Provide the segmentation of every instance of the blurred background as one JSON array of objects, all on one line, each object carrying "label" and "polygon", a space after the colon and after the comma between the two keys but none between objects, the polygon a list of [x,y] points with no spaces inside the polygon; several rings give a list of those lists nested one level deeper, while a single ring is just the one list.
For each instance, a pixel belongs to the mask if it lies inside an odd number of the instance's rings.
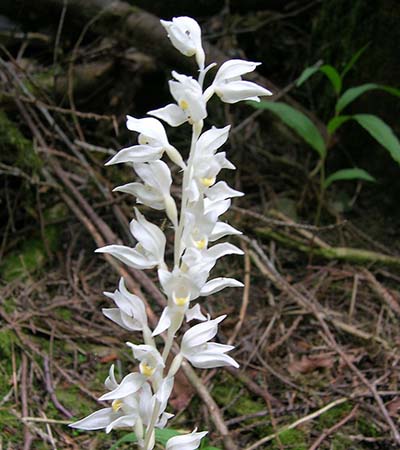
[{"label": "blurred background", "polygon": [[[111,362],[121,374],[135,368],[122,342],[136,339],[102,317],[101,308],[110,304],[101,292],[114,290],[120,275],[159,315],[163,300],[157,287],[155,273],[131,270],[93,253],[97,247],[118,241],[133,245],[128,226],[133,214],[134,198],[110,191],[116,186],[132,181],[136,174],[126,166],[103,167],[105,162],[120,148],[136,143],[136,136],[125,129],[125,116],[143,117],[147,112],[171,102],[168,87],[171,70],[196,76],[195,64],[172,47],[158,21],[184,15],[195,18],[201,24],[208,63],[236,58],[263,63],[249,78],[274,92],[258,108],[250,104],[227,105],[213,99],[208,106],[206,127],[232,125],[231,137],[224,150],[239,170],[221,175],[234,187],[245,192],[225,218],[246,236],[233,242],[245,250],[244,258],[228,257],[214,272],[245,280],[245,290],[217,294],[203,303],[210,315],[229,314],[220,331],[219,342],[227,342],[235,329],[236,357],[242,369],[198,374],[216,402],[237,449],[396,449],[400,444],[397,426],[399,418],[400,212],[398,201],[400,189],[400,90],[400,4],[394,0],[308,0],[186,1],[34,0],[0,0],[0,449],[87,449],[132,448],[132,444],[117,443],[124,431],[86,433],[69,429],[66,424],[95,410]],[[208,447],[231,448],[204,401],[185,375],[180,376],[169,410],[176,415],[170,426],[176,430],[209,429]],[[169,140],[186,156],[190,138],[190,128],[168,129]],[[156,212],[144,209],[154,223],[162,226],[162,218]]]}]

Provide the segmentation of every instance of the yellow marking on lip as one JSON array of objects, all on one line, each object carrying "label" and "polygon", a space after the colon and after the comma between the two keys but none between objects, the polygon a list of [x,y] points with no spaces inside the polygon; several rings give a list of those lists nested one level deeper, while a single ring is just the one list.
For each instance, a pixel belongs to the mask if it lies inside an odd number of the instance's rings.
[{"label": "yellow marking on lip", "polygon": [[140,366],[140,372],[147,377],[148,377],[152,376],[155,370],[156,369],[152,367],[143,362],[141,362],[139,368]]},{"label": "yellow marking on lip", "polygon": [[183,306],[187,304],[189,300],[189,296],[185,296],[187,297],[176,297],[175,296],[174,301],[177,306]]},{"label": "yellow marking on lip", "polygon": [[206,239],[200,239],[202,240],[195,241],[195,245],[197,249],[202,250],[206,247],[207,243]]},{"label": "yellow marking on lip", "polygon": [[123,403],[121,399],[117,399],[119,400],[114,400],[112,403],[112,408],[113,412],[117,412],[118,411],[121,409]]},{"label": "yellow marking on lip", "polygon": [[187,101],[183,99],[181,101],[180,99],[179,105],[181,108],[181,109],[185,110],[189,108],[189,105]]},{"label": "yellow marking on lip", "polygon": [[206,187],[209,187],[215,183],[215,177],[212,177],[210,178],[205,177],[200,179],[201,183]]}]

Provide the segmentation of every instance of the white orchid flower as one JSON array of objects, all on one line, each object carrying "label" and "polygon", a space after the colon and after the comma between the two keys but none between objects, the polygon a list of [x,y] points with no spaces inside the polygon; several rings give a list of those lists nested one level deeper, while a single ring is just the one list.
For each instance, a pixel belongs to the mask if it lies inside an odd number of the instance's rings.
[{"label": "white orchid flower", "polygon": [[174,304],[165,307],[161,315],[157,326],[153,332],[151,336],[156,336],[168,329],[174,324],[174,320],[178,317],[180,318],[182,314],[182,311],[184,311],[184,315],[187,323],[193,320],[205,321],[207,318],[201,311],[200,305],[198,303],[191,308],[188,307],[188,303],[185,304],[181,306]]},{"label": "white orchid flower", "polygon": [[226,314],[215,319],[198,324],[186,331],[182,339],[181,346],[181,353],[194,367],[201,368],[213,368],[228,365],[235,367],[239,367],[238,363],[231,357],[225,354],[227,352],[235,348],[229,345],[207,342],[217,334],[218,330],[218,324],[226,318]]},{"label": "white orchid flower", "polygon": [[199,297],[201,289],[206,283],[209,273],[208,267],[197,267],[191,270],[184,271],[176,266],[172,272],[162,269],[158,271],[160,283],[168,299],[168,306],[164,308],[157,325],[152,335],[155,337],[172,326],[180,325],[184,315],[187,322],[194,319],[201,320],[206,320],[206,318],[202,313],[199,305],[195,305],[193,308],[189,308],[190,302]]},{"label": "white orchid flower", "polygon": [[171,73],[176,80],[170,80],[169,83],[170,91],[177,104],[170,104],[160,109],[149,111],[148,114],[164,120],[170,125],[174,127],[181,125],[187,121],[192,124],[203,120],[207,115],[206,106],[206,102],[203,96],[202,88],[198,82],[191,77],[179,74],[174,71]]},{"label": "white orchid flower", "polygon": [[118,307],[116,308],[103,308],[102,311],[105,316],[127,330],[134,331],[141,331],[148,328],[146,310],[143,301],[137,296],[130,293],[125,286],[124,279],[121,277],[119,284],[119,289],[115,290],[114,293],[104,292],[104,295],[112,299]]},{"label": "white orchid flower", "polygon": [[101,409],[78,421],[68,426],[85,430],[92,430],[105,429],[107,433],[116,428],[130,428],[134,426],[139,416],[139,407],[138,400],[141,396],[141,392],[142,388],[147,389],[144,377],[140,374],[130,374],[123,379],[120,384],[117,384],[114,373],[114,365],[112,365],[105,383],[106,387],[112,391],[102,396],[99,400],[113,400],[111,407]]},{"label": "white orchid flower", "polygon": [[[220,209],[215,207],[222,201],[212,202],[208,199],[198,199],[200,200],[191,204],[186,211],[185,216],[185,221],[184,230],[182,236],[182,243],[185,248],[195,247],[199,249],[207,248],[209,242],[215,241],[227,235],[239,235],[242,233],[225,222],[218,222],[218,218],[220,214]],[[205,204],[208,203],[208,211],[205,213]],[[213,203],[214,207],[209,206]]]},{"label": "white orchid flower", "polygon": [[144,184],[137,182],[129,183],[125,185],[115,188],[114,191],[124,192],[136,196],[138,202],[157,210],[161,210],[165,209],[168,216],[175,226],[177,223],[177,210],[175,202],[170,193],[170,189],[172,182],[171,172],[167,164],[162,161],[154,161],[154,162],[139,164],[134,164],[134,168],[139,177],[144,181]]},{"label": "white orchid flower", "polygon": [[245,100],[260,101],[259,96],[265,96],[272,95],[272,92],[252,82],[242,80],[241,76],[254,70],[260,63],[246,61],[235,59],[224,62],[219,69],[211,86],[205,91],[204,96],[208,99],[215,93],[219,96],[222,101],[228,103],[234,103]]},{"label": "white orchid flower", "polygon": [[192,433],[184,435],[176,436],[172,437],[167,441],[166,450],[195,450],[199,447],[201,440],[208,432],[196,432],[197,430],[196,428]]},{"label": "white orchid flower", "polygon": [[220,129],[214,127],[201,135],[196,145],[196,151],[193,160],[193,170],[192,179],[188,187],[189,201],[198,201],[201,194],[204,194],[215,182],[217,176],[221,169],[235,169],[235,167],[226,157],[225,152],[216,153],[217,149],[225,143],[228,137],[230,126]]},{"label": "white orchid flower", "polygon": [[128,115],[126,124],[128,129],[139,133],[138,140],[139,144],[122,149],[105,164],[106,166],[121,163],[141,163],[159,160],[165,151],[172,161],[184,169],[185,165],[179,152],[169,142],[164,127],[160,121],[154,118],[149,118],[137,119]]},{"label": "white orchid flower", "polygon": [[137,220],[132,220],[130,226],[130,230],[133,236],[137,239],[138,243],[134,248],[120,245],[110,245],[97,249],[96,252],[110,254],[124,263],[129,266],[138,269],[147,269],[164,265],[164,255],[166,240],[164,233],[155,225],[146,220],[144,216],[135,208]]},{"label": "white orchid flower", "polygon": [[133,352],[134,358],[140,361],[139,368],[142,375],[149,378],[158,375],[160,378],[161,374],[160,372],[165,367],[164,362],[160,354],[154,346],[144,344],[136,345],[130,342],[125,343],[131,348]]},{"label": "white orchid flower", "polygon": [[162,20],[160,21],[162,25],[166,30],[169,38],[176,49],[186,56],[190,57],[195,55],[197,63],[201,71],[204,69],[205,57],[204,51],[202,47],[201,36],[201,31],[200,27],[196,21],[189,17],[182,16],[173,18],[172,21],[166,21]]}]

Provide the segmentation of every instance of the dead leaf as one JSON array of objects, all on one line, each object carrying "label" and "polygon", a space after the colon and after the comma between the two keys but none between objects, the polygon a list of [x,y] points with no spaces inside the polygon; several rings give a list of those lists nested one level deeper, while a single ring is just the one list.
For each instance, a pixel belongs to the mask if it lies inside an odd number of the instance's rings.
[{"label": "dead leaf", "polygon": [[386,405],[388,411],[391,416],[396,417],[399,415],[400,405],[400,397],[396,397],[388,403]]},{"label": "dead leaf", "polygon": [[304,355],[300,360],[295,360],[288,366],[288,370],[292,373],[308,373],[312,372],[317,369],[324,368],[332,368],[335,362],[333,353],[326,354],[321,354],[309,356]]}]

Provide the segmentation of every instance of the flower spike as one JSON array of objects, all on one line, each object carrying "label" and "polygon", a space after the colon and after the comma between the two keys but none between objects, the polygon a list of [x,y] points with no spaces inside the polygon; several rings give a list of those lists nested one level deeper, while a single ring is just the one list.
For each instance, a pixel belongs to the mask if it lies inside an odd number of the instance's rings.
[{"label": "flower spike", "polygon": [[[125,163],[131,165],[137,178],[113,190],[134,195],[138,204],[144,205],[143,212],[134,207],[135,217],[130,224],[130,231],[136,243],[133,247],[117,243],[98,248],[95,252],[110,254],[124,264],[136,270],[156,269],[160,286],[166,301],[155,329],[150,329],[147,315],[148,307],[140,297],[129,292],[122,277],[117,290],[103,293],[114,302],[113,307],[103,308],[103,315],[129,332],[139,332],[143,337],[143,344],[132,338],[132,342],[126,342],[132,351],[133,370],[118,382],[112,365],[105,383],[106,392],[98,400],[111,402],[109,407],[103,408],[69,426],[86,430],[104,429],[107,433],[114,429],[129,428],[134,430],[139,450],[153,450],[156,439],[155,429],[165,427],[173,414],[165,411],[174,385],[175,376],[186,359],[193,367],[204,369],[226,366],[238,368],[238,363],[228,353],[234,350],[233,346],[211,341],[218,333],[218,325],[225,319],[225,315],[212,319],[207,313],[205,298],[228,287],[243,287],[242,283],[232,278],[223,277],[211,278],[211,272],[220,258],[229,255],[242,255],[244,251],[229,242],[213,243],[228,235],[234,236],[242,234],[220,218],[231,206],[232,199],[244,195],[219,178],[224,169],[234,170],[235,166],[228,160],[229,150],[225,147],[231,126],[204,128],[207,117],[207,103],[215,93],[225,103],[234,103],[244,100],[259,100],[260,96],[271,95],[270,91],[241,77],[255,70],[259,63],[233,59],[222,64],[209,87],[203,88],[207,72],[217,65],[212,62],[206,67],[200,27],[194,19],[187,17],[175,17],[170,21],[161,21],[173,46],[187,57],[194,56],[199,69],[197,78],[173,71],[169,86],[173,102],[148,113],[152,117],[138,118],[127,116],[126,127],[137,134],[137,144],[122,148],[105,165]],[[186,162],[178,150],[169,141],[165,127],[161,120],[173,127],[192,125],[192,137]],[[171,437],[166,444],[166,450],[197,450],[206,432],[197,432],[196,428],[192,433]],[[164,213],[169,220],[152,223],[145,216],[146,207]],[[180,191],[173,183],[176,173],[166,158],[179,167]],[[179,331],[185,321],[188,325],[184,334]],[[158,343],[161,337],[165,340],[160,351]],[[180,198],[179,214],[175,198]],[[170,358],[172,349],[176,356]]]}]

